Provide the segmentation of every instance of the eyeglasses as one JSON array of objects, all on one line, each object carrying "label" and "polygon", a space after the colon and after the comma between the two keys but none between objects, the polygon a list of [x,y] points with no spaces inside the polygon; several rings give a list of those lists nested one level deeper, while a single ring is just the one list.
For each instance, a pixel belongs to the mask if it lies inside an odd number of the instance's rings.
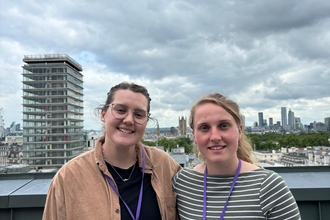
[{"label": "eyeglasses", "polygon": [[[111,112],[114,117],[119,120],[121,120],[128,116],[129,110],[129,109],[126,105],[114,103],[110,104],[107,106],[111,107]],[[141,125],[146,123],[147,122],[150,115],[151,114],[146,111],[141,109],[134,109],[133,112],[133,116],[135,123],[139,124]]]}]

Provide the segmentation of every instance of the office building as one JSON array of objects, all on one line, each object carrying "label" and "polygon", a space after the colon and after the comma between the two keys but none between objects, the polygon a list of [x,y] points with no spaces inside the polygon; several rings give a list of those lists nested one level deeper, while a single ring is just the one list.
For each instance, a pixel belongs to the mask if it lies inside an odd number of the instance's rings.
[{"label": "office building", "polygon": [[259,112],[258,115],[258,121],[259,127],[263,127],[264,125],[263,112]]},{"label": "office building", "polygon": [[304,127],[301,121],[300,117],[295,117],[295,129],[298,130],[304,130]]},{"label": "office building", "polygon": [[294,112],[289,109],[288,116],[288,126],[289,130],[294,130],[296,129],[295,122]]},{"label": "office building", "polygon": [[274,124],[273,123],[273,118],[269,118],[269,127],[273,128]]},{"label": "office building", "polygon": [[255,128],[258,127],[258,122],[255,121],[253,124],[254,129]]},{"label": "office building", "polygon": [[277,121],[275,126],[277,130],[278,129],[281,127],[281,122],[279,121]]},{"label": "office building", "polygon": [[327,132],[330,134],[330,117],[326,117],[328,118],[324,118],[324,122],[326,127]]},{"label": "office building", "polygon": [[281,107],[281,122],[282,128],[286,130],[287,128],[287,112],[286,107]]},{"label": "office building", "polygon": [[22,163],[30,165],[30,167],[35,169],[51,167],[60,167],[71,159],[80,154],[84,151],[85,145],[83,129],[83,82],[82,67],[68,55],[58,54],[49,54],[45,55],[40,55],[24,56],[23,75],[23,151]]}]

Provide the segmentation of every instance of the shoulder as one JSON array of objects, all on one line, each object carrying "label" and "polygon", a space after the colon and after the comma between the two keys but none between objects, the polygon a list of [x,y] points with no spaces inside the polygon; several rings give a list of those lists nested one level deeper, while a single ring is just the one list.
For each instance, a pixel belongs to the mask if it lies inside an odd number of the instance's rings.
[{"label": "shoulder", "polygon": [[251,163],[249,163],[245,161],[242,160],[242,165],[241,172],[247,172],[259,169],[261,168],[259,167],[258,166]]},{"label": "shoulder", "polygon": [[156,147],[144,146],[143,146],[146,152],[148,152],[150,154],[167,154],[168,156],[168,153],[163,150],[160,149]]},{"label": "shoulder", "polygon": [[69,161],[63,166],[64,168],[68,167],[79,166],[84,166],[84,165],[95,161],[95,156],[94,158],[95,153],[95,149],[88,151],[81,154],[77,156]]},{"label": "shoulder", "polygon": [[72,159],[62,166],[57,172],[54,177],[54,181],[61,179],[73,177],[72,176],[78,172],[85,171],[89,169],[92,169],[93,165],[91,164],[96,164],[94,154],[94,150],[93,150],[83,153]]},{"label": "shoulder", "polygon": [[145,151],[147,156],[150,157],[150,158],[153,162],[159,160],[165,160],[174,161],[174,160],[168,153],[163,150],[159,149],[155,147],[144,146]]},{"label": "shoulder", "polygon": [[271,181],[275,179],[282,179],[282,177],[277,173],[275,171],[266,169],[261,167],[257,167],[257,169],[251,170],[250,173],[262,177],[263,181]]},{"label": "shoulder", "polygon": [[184,181],[184,182],[188,180],[189,179],[196,179],[200,176],[203,175],[198,173],[197,172],[190,168],[184,168],[177,172],[173,179],[173,183],[176,184],[177,182]]},{"label": "shoulder", "polygon": [[265,180],[269,180],[270,181],[278,179],[282,181],[283,179],[279,174],[272,170],[267,169],[263,168],[259,168],[257,171],[265,176]]},{"label": "shoulder", "polygon": [[146,156],[151,163],[157,167],[165,167],[172,170],[176,171],[176,172],[182,168],[168,153],[163,150],[159,149],[155,147],[144,146],[145,152],[146,152]]},{"label": "shoulder", "polygon": [[244,170],[240,173],[239,178],[242,181],[251,181],[255,183],[256,184],[260,185],[261,188],[270,183],[274,181],[282,181],[282,179],[278,174],[271,170],[263,169],[265,168],[256,167],[256,169],[254,168],[251,170]]},{"label": "shoulder", "polygon": [[261,190],[267,191],[272,190],[273,190],[277,191],[281,189],[288,188],[283,178],[277,173],[275,171],[262,168],[256,171],[256,172],[262,175]]}]

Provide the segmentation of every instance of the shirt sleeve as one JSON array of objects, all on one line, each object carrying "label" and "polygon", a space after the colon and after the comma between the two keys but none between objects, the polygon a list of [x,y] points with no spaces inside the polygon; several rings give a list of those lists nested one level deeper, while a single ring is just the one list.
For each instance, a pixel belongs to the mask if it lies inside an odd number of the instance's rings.
[{"label": "shirt sleeve", "polygon": [[300,220],[301,218],[298,206],[291,192],[280,175],[270,170],[269,173],[266,177],[261,184],[260,195],[260,200],[261,206],[264,216],[270,219],[276,219],[280,220],[285,219],[296,220]]}]

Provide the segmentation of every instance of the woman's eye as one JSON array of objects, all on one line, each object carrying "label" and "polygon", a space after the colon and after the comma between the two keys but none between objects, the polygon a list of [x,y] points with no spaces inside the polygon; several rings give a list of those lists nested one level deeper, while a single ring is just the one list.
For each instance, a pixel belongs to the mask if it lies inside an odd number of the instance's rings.
[{"label": "woman's eye", "polygon": [[125,114],[127,111],[127,109],[123,108],[116,108],[116,112],[120,114]]},{"label": "woman's eye", "polygon": [[140,118],[144,118],[145,116],[145,114],[139,112],[135,112],[135,117]]},{"label": "woman's eye", "polygon": [[203,131],[207,131],[209,127],[204,125],[205,126],[200,126],[199,130]]},{"label": "woman's eye", "polygon": [[223,124],[221,124],[220,127],[223,128],[228,128],[229,126],[229,124],[225,123]]}]

